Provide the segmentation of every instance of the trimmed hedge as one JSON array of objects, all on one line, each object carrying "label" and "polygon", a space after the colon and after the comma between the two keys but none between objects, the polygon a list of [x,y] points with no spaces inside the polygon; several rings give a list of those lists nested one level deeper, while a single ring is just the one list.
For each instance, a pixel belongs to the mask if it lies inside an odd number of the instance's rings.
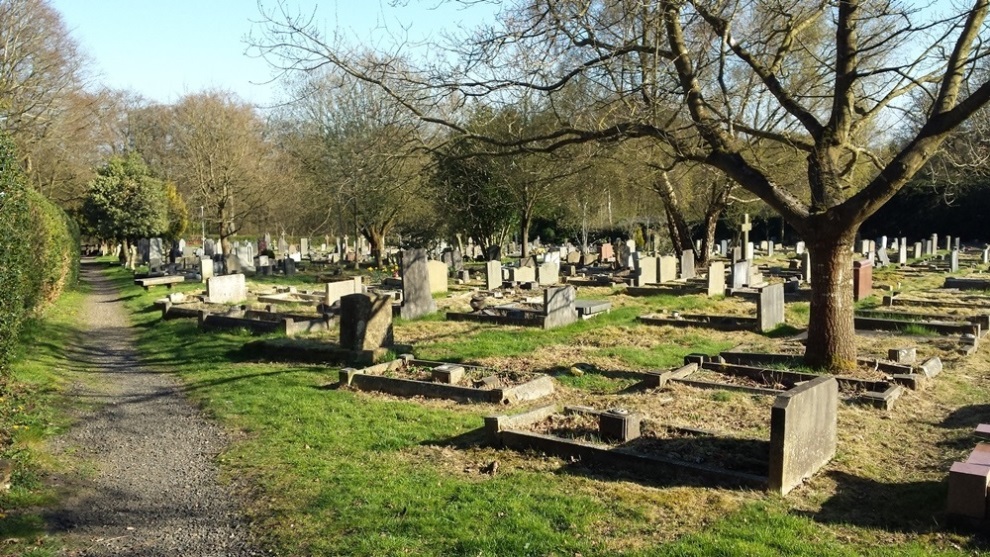
[{"label": "trimmed hedge", "polygon": [[19,165],[13,145],[8,137],[4,136],[0,138],[0,390],[5,382],[11,353],[16,343],[20,325],[25,317],[43,308],[58,297],[64,289],[73,286],[78,276],[80,246],[78,228],[65,212],[37,192],[29,188]]}]

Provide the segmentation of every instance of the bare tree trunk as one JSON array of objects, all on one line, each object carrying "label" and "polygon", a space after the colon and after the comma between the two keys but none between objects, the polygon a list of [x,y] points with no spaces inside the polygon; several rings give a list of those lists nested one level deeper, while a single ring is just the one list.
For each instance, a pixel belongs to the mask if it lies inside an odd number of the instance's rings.
[{"label": "bare tree trunk", "polygon": [[717,223],[722,211],[718,210],[717,212],[710,212],[705,215],[704,230],[700,253],[695,253],[695,258],[699,266],[704,267],[708,265],[713,248],[715,240],[716,229]]},{"label": "bare tree trunk", "polygon": [[367,237],[371,245],[372,254],[375,260],[375,267],[382,267],[384,260],[384,241],[385,235],[383,231],[369,227]]},{"label": "bare tree trunk", "polygon": [[[670,233],[672,244],[676,256],[680,251],[689,249],[694,250],[691,239],[690,229],[685,219],[675,192],[667,174],[663,172],[658,180],[654,180],[653,189],[660,196],[667,219],[667,226]],[[694,259],[698,259],[697,254]]]},{"label": "bare tree trunk", "polygon": [[848,230],[817,230],[813,238],[806,238],[810,252],[812,272],[814,279],[811,298],[810,318],[805,356],[805,363],[816,368],[824,368],[834,371],[848,370],[856,365],[856,345],[854,325],[854,311],[852,281],[852,255],[851,250],[857,227],[852,227]]},{"label": "bare tree trunk", "polygon": [[521,254],[522,258],[528,257],[530,253],[528,236],[529,234],[532,217],[527,213],[523,213],[521,220],[521,232],[522,236],[521,240],[522,252]]}]

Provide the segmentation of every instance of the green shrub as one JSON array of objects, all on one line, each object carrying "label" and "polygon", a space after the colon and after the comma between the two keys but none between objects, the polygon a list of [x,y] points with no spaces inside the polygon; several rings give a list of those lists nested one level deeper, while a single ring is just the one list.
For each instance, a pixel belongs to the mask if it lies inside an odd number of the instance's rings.
[{"label": "green shrub", "polygon": [[0,391],[3,390],[11,352],[17,341],[18,331],[25,316],[44,307],[75,282],[78,274],[79,235],[76,227],[65,213],[39,193],[29,188],[20,167],[11,141],[5,136],[0,136]]}]

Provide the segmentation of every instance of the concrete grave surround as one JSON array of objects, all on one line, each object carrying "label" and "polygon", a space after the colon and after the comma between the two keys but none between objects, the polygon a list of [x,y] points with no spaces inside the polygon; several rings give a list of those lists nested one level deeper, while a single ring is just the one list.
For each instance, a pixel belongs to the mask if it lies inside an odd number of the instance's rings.
[{"label": "concrete grave surround", "polygon": [[502,269],[501,262],[497,260],[491,260],[486,263],[486,290],[494,290],[501,287],[502,283]]},{"label": "concrete grave surround", "polygon": [[724,295],[726,286],[725,275],[725,262],[717,261],[710,264],[707,279],[707,292],[708,296]]},{"label": "concrete grave surround", "polygon": [[230,274],[232,275],[216,276],[207,279],[206,284],[206,294],[208,303],[223,304],[236,304],[246,301],[247,293],[245,278],[244,274]]},{"label": "concrete grave surround", "polygon": [[694,252],[691,250],[684,250],[681,255],[681,261],[680,259],[681,266],[680,279],[690,279],[695,278]]},{"label": "concrete grave surround", "polygon": [[677,258],[673,256],[661,256],[658,261],[657,278],[657,282],[661,284],[672,281],[677,279],[677,267],[678,265]]},{"label": "concrete grave surround", "polygon": [[443,293],[448,291],[448,267],[443,261],[429,260],[427,264],[429,279],[429,289],[431,294],[436,293]]},{"label": "concrete grave surround", "polygon": [[392,305],[390,297],[381,297],[364,294],[349,294],[340,298],[341,307],[340,324],[340,344],[342,348],[354,351],[372,351],[393,345]]},{"label": "concrete grave surround", "polygon": [[657,283],[657,277],[658,263],[656,257],[645,256],[638,252],[634,258],[636,274],[634,281],[634,286],[643,286]]},{"label": "concrete grave surround", "polygon": [[776,283],[760,289],[757,311],[757,327],[760,332],[768,332],[784,322],[785,305],[784,290],[784,285],[780,283]]},{"label": "concrete grave surround", "polygon": [[827,463],[834,457],[837,445],[837,429],[838,383],[833,377],[818,377],[777,396],[771,411],[771,425],[769,487],[771,491],[786,494]]},{"label": "concrete grave surround", "polygon": [[404,249],[402,256],[403,301],[400,312],[401,317],[405,319],[414,319],[435,312],[437,307],[430,291],[430,276],[426,249]]},{"label": "concrete grave surround", "polygon": [[347,280],[326,283],[324,289],[324,304],[328,306],[332,305],[342,298],[343,296],[363,293],[362,277],[358,276]]}]

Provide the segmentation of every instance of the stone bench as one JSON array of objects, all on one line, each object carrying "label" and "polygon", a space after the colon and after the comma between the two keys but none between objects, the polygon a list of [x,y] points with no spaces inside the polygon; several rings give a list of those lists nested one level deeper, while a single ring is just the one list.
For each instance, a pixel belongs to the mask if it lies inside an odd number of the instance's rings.
[{"label": "stone bench", "polygon": [[147,290],[154,286],[165,286],[170,290],[174,284],[185,282],[185,276],[162,276],[160,277],[152,277],[140,279],[135,279],[134,283],[137,285],[142,287]]}]

